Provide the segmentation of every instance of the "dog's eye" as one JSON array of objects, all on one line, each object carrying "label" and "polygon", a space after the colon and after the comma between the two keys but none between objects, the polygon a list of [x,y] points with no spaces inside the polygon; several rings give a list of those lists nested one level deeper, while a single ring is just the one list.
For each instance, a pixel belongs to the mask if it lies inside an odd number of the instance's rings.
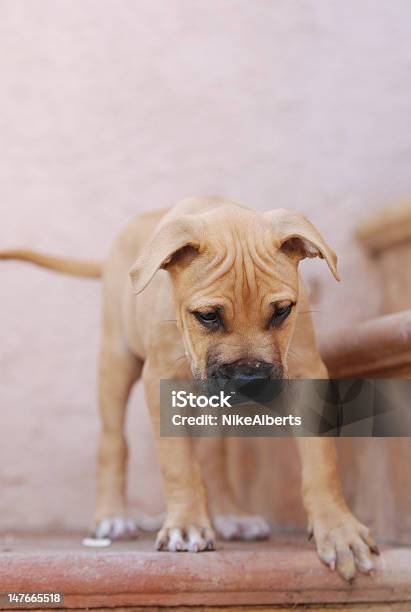
[{"label": "dog's eye", "polygon": [[198,313],[201,320],[208,322],[212,322],[216,321],[218,317],[216,312],[210,312],[208,313]]},{"label": "dog's eye", "polygon": [[278,328],[281,324],[290,314],[294,305],[292,302],[287,304],[274,304],[274,313],[270,321],[270,325]]},{"label": "dog's eye", "polygon": [[213,311],[205,312],[195,311],[192,313],[198,321],[205,327],[210,330],[214,330],[218,329],[222,325],[222,321],[220,316],[217,311]]}]

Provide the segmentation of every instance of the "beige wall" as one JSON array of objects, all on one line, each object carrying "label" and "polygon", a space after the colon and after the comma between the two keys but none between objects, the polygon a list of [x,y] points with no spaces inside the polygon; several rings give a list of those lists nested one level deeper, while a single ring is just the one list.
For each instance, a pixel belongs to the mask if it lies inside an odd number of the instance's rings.
[{"label": "beige wall", "polygon": [[[103,258],[115,233],[136,212],[166,205],[187,195],[217,193],[240,199],[263,210],[278,205],[302,210],[316,223],[340,254],[342,283],[337,287],[319,261],[303,265],[317,297],[316,323],[323,332],[379,313],[379,297],[375,273],[351,237],[354,226],[366,213],[411,194],[411,46],[409,42],[410,1],[267,0],[4,0],[0,1],[0,248],[22,245],[72,255]],[[66,278],[20,264],[2,263],[0,267],[1,308],[0,329],[0,528],[85,527],[92,513],[94,490],[94,453],[97,425],[94,383],[99,320],[99,283]],[[150,441],[140,433],[150,431],[141,394],[137,390],[130,412],[129,432],[133,442],[131,490],[134,504],[148,510],[159,509],[159,483]]]}]

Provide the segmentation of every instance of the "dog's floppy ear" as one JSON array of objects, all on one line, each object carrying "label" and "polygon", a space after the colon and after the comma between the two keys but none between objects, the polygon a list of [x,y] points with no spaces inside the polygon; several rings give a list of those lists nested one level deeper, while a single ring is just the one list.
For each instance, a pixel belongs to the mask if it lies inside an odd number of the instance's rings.
[{"label": "dog's floppy ear", "polygon": [[325,241],[316,228],[302,214],[284,209],[276,209],[268,213],[264,213],[271,221],[277,242],[277,246],[285,252],[295,255],[300,259],[307,257],[319,257],[325,259],[333,275],[338,282],[340,278],[337,271],[337,257],[335,253]]},{"label": "dog's floppy ear", "polygon": [[153,277],[158,269],[163,268],[167,268],[178,255],[184,247],[190,247],[198,250],[200,246],[201,230],[201,226],[197,217],[193,215],[185,215],[164,223],[155,233],[152,239],[143,249],[140,255],[135,262],[129,272],[134,291],[137,295],[146,287]]}]

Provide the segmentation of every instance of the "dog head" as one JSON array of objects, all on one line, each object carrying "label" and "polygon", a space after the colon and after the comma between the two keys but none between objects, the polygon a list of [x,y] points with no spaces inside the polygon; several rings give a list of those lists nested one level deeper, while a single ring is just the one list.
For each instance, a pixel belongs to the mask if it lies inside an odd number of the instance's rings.
[{"label": "dog head", "polygon": [[319,257],[325,259],[334,277],[338,280],[335,254],[312,224],[303,215],[282,209],[261,213],[231,205],[225,205],[202,214],[182,216],[168,221],[159,228],[129,272],[135,293],[142,292],[159,268],[169,271],[172,280],[177,321],[195,377],[249,380],[281,378],[286,374],[286,358],[295,323],[298,294],[298,262],[306,257]]}]

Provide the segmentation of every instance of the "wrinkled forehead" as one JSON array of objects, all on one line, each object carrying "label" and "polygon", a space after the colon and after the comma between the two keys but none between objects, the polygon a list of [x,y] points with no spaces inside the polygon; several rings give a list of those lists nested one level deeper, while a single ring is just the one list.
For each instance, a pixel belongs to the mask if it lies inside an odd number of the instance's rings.
[{"label": "wrinkled forehead", "polygon": [[255,216],[251,216],[232,221],[223,216],[204,232],[205,240],[200,252],[190,265],[188,284],[190,292],[190,300],[196,308],[200,306],[222,306],[234,312],[239,306],[242,310],[247,304],[263,308],[274,300],[288,299],[295,300],[297,296],[298,283],[297,270],[290,258],[276,247],[271,228]]}]

